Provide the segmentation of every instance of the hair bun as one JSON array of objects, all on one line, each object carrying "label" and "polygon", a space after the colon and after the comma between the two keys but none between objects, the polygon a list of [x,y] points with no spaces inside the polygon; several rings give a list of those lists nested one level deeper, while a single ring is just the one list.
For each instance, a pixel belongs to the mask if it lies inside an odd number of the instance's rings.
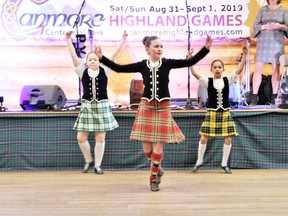
[{"label": "hair bun", "polygon": [[148,41],[149,36],[145,36],[142,41],[142,42],[145,47],[146,44],[147,39]]}]

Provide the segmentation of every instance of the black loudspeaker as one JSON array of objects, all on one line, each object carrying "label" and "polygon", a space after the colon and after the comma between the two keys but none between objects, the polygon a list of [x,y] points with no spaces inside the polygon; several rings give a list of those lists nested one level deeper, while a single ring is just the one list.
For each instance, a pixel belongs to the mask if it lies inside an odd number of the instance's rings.
[{"label": "black loudspeaker", "polygon": [[55,85],[27,85],[22,88],[20,99],[20,106],[21,106],[23,110],[60,110],[65,106],[67,99],[63,91],[59,86]]}]

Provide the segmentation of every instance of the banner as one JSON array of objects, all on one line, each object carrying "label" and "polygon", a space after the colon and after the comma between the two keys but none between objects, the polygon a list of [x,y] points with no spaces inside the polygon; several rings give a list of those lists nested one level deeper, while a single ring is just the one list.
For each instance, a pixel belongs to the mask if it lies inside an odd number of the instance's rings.
[{"label": "banner", "polygon": [[147,0],[143,1],[127,0],[120,1],[116,0],[102,1],[104,0],[71,0],[67,1],[51,0],[5,0],[1,7],[1,21],[0,36],[1,42],[12,40],[20,40],[25,44],[33,43],[33,41],[43,40],[49,42],[63,40],[66,31],[73,29],[79,33],[88,35],[88,30],[92,30],[95,38],[104,41],[111,41],[119,39],[115,36],[115,32],[121,32],[125,29],[129,32],[129,41],[138,41],[147,35],[158,35],[162,40],[175,41],[185,41],[189,31],[192,40],[197,40],[205,37],[206,33],[210,35],[215,39],[223,40],[239,38],[245,38],[250,36],[251,28],[255,15],[259,8],[259,4],[257,0],[204,0],[200,1],[190,0]]}]

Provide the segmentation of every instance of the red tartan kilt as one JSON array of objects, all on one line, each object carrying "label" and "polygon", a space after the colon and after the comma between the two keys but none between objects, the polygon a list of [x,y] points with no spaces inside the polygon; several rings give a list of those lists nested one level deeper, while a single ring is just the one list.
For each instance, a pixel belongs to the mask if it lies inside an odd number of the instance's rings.
[{"label": "red tartan kilt", "polygon": [[130,139],[136,140],[144,142],[163,143],[175,143],[177,144],[184,141],[185,137],[172,117],[171,112],[170,100],[165,100],[161,102],[154,100],[150,102],[146,100],[141,100],[138,110],[136,114],[135,122],[134,122],[131,134]]}]

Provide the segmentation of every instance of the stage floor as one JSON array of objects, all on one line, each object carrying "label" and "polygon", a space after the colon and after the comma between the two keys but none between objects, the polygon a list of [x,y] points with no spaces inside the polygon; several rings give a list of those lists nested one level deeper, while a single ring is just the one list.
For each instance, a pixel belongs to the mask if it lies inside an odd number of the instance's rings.
[{"label": "stage floor", "polygon": [[83,174],[79,171],[37,172],[11,172],[1,173],[0,183],[1,187],[0,194],[0,214],[7,216],[32,216],[36,215],[47,216],[62,216],[66,215],[77,216],[95,215],[112,216],[138,216],[157,215],[174,216],[178,215],[185,216],[197,215],[202,216],[210,215],[217,216],[229,215],[238,216],[269,216],[274,215],[283,216],[288,214],[287,206],[288,198],[288,192],[287,188],[288,174],[287,170],[234,170],[232,175],[225,174],[222,170],[201,170],[197,173],[193,173],[189,170],[166,171],[161,183],[159,192],[151,192],[149,185],[149,171],[106,171],[102,177],[91,172]]}]

